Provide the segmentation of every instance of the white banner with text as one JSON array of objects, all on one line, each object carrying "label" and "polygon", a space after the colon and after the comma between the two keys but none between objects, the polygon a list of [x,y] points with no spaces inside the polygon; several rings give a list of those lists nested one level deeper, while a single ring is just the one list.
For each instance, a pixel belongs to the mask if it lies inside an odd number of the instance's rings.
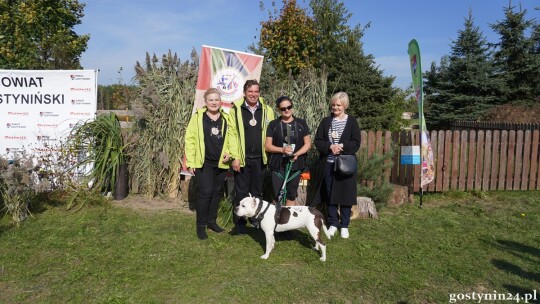
[{"label": "white banner with text", "polygon": [[50,152],[55,152],[77,122],[94,119],[97,108],[97,70],[0,70],[0,155],[12,157],[24,151],[33,155]]}]

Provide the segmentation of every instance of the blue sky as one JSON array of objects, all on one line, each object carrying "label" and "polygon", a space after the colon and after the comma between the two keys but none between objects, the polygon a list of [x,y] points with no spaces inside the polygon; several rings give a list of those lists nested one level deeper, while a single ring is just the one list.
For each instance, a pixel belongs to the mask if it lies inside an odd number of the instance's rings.
[{"label": "blue sky", "polygon": [[[88,49],[82,54],[81,62],[84,69],[100,69],[99,84],[132,83],[133,67],[137,61],[144,62],[146,52],[160,56],[170,50],[177,53],[183,61],[189,59],[193,47],[199,54],[202,45],[207,45],[242,51],[247,51],[248,46],[258,39],[261,21],[267,20],[272,1],[265,0],[265,11],[260,11],[259,0],[183,0],[179,1],[165,0],[87,0],[81,25],[76,27],[77,34],[91,34]],[[462,29],[470,8],[476,23],[490,42],[498,42],[498,37],[488,25],[504,19],[503,8],[508,6],[509,0],[419,0],[415,1],[395,0],[344,0],[345,7],[352,13],[350,26],[371,24],[362,40],[365,53],[373,55],[377,64],[386,76],[396,76],[394,86],[406,88],[411,82],[407,50],[408,42],[414,38],[419,42],[422,58],[422,67],[425,71],[433,61],[438,61],[442,56],[450,53],[450,43],[457,38],[457,32]],[[540,0],[513,0],[512,5],[526,9],[528,18],[540,20]],[[307,1],[296,0],[302,6],[307,6]],[[282,0],[274,0],[281,7]]]}]

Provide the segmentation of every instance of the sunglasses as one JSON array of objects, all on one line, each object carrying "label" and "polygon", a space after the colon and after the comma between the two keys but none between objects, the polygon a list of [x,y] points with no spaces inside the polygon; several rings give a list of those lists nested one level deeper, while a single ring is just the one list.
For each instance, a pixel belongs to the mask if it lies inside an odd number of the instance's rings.
[{"label": "sunglasses", "polygon": [[291,105],[287,107],[282,107],[278,109],[282,112],[283,112],[287,110],[290,110],[294,107]]}]

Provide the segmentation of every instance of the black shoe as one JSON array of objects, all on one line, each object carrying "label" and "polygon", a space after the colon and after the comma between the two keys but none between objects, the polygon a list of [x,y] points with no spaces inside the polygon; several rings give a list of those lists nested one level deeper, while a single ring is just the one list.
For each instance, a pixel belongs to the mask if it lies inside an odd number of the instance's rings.
[{"label": "black shoe", "polygon": [[221,233],[225,230],[216,223],[209,223],[207,226],[207,228],[217,233]]},{"label": "black shoe", "polygon": [[197,235],[200,240],[204,240],[208,238],[206,231],[206,227],[202,226],[204,227],[197,227]]},{"label": "black shoe", "polygon": [[240,224],[238,224],[235,226],[236,232],[236,234],[240,235],[244,235],[247,234],[247,230],[245,224],[244,225]]}]

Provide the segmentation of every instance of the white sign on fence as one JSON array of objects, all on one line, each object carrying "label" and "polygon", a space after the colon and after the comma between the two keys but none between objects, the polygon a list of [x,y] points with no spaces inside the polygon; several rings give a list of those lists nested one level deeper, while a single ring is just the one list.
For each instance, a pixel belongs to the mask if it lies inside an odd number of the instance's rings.
[{"label": "white sign on fence", "polygon": [[400,163],[403,165],[416,165],[420,164],[420,146],[402,146],[401,148],[401,152]]},{"label": "white sign on fence", "polygon": [[0,70],[0,155],[11,157],[24,151],[33,155],[45,152],[53,152],[62,140],[66,137],[77,122],[94,119],[97,107],[97,70]]}]

